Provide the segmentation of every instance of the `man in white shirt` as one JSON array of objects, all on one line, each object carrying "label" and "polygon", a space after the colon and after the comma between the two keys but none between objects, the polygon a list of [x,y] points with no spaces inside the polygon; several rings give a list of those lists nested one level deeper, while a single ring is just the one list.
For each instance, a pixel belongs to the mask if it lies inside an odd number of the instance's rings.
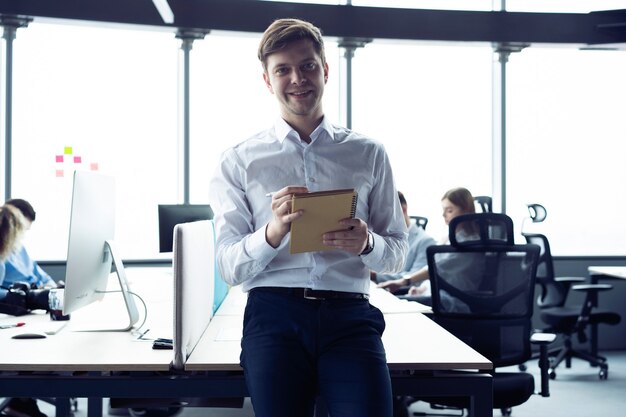
[{"label": "man in white shirt", "polygon": [[[210,203],[214,211],[217,234],[217,262],[224,280],[232,285],[241,285],[248,294],[243,333],[241,361],[256,417],[312,416],[316,397],[321,394],[332,415],[391,417],[391,384],[381,337],[385,324],[381,312],[368,303],[369,271],[393,272],[402,268],[407,250],[406,230],[387,154],[380,143],[333,124],[323,115],[322,98],[329,72],[321,31],[310,23],[295,19],[279,19],[271,24],[262,37],[259,54],[266,86],[279,102],[281,116],[272,127],[224,152],[218,169],[210,185]],[[297,254],[288,253],[290,223],[307,213],[290,211],[292,193],[354,188],[359,193],[355,217],[342,220],[335,232],[324,233],[323,240],[330,250]]]}]

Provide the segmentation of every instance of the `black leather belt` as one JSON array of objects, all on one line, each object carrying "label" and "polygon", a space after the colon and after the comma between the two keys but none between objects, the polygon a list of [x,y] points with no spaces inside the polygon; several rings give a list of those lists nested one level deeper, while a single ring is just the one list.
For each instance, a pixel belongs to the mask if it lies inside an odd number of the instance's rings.
[{"label": "black leather belt", "polygon": [[314,300],[339,299],[370,299],[368,294],[327,290],[316,290],[308,288],[275,287],[258,287],[251,290],[252,291],[263,291],[287,294],[295,297]]}]

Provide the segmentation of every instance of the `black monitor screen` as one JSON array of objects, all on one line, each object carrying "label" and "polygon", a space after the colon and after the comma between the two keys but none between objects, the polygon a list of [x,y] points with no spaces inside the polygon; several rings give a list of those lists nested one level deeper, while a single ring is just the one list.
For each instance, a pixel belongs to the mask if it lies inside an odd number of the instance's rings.
[{"label": "black monitor screen", "polygon": [[159,242],[160,252],[173,252],[173,233],[175,225],[202,220],[211,220],[213,217],[213,212],[210,205],[192,204],[182,204],[178,205],[158,205],[159,232]]}]

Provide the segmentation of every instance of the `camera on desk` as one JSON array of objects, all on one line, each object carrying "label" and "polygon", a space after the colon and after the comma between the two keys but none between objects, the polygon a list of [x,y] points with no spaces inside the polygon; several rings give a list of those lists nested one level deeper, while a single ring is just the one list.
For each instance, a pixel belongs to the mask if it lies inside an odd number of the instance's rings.
[{"label": "camera on desk", "polygon": [[63,288],[47,289],[40,289],[23,282],[16,282],[11,285],[4,296],[0,298],[0,313],[18,316],[27,314],[34,310],[44,310],[49,312],[52,320],[68,320],[70,315],[62,316]]}]

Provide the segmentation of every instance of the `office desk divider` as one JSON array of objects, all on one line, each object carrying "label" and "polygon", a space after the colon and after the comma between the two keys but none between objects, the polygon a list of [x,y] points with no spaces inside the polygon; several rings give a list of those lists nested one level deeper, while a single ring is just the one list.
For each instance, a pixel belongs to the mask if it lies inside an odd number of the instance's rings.
[{"label": "office desk divider", "polygon": [[174,229],[173,258],[174,293],[174,356],[172,365],[174,369],[180,370],[184,368],[184,363],[193,350],[214,314],[215,261],[214,256],[215,252],[214,229],[212,220],[206,220],[176,225]]}]

